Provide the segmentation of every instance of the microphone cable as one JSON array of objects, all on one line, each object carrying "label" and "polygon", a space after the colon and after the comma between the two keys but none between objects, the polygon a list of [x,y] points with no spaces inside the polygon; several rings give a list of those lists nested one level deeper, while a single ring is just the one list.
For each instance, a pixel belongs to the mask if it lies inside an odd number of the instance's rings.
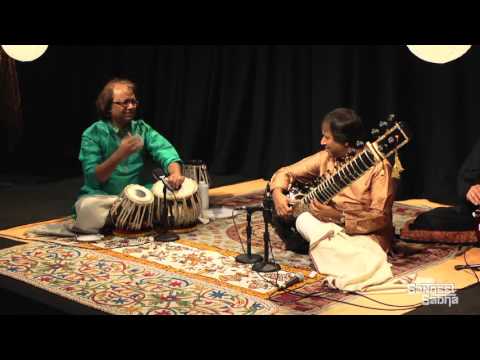
[{"label": "microphone cable", "polygon": [[[234,215],[235,209],[232,209],[232,218],[237,235],[239,238],[243,253],[246,254],[245,247],[244,249],[243,241],[237,226],[235,219],[235,217],[239,215],[239,214]],[[265,282],[279,289],[278,280],[278,270],[277,272],[277,276],[274,283],[268,279],[263,276],[260,272],[256,272],[262,279]],[[252,239],[255,235],[255,231],[253,227],[252,228]]]},{"label": "microphone cable", "polygon": [[[269,245],[270,251],[272,258],[273,263],[277,263],[275,258],[272,245],[272,240],[270,236]],[[276,277],[276,287],[279,288],[278,284],[278,280],[279,274],[278,276],[278,271],[276,271],[277,276]],[[267,226],[268,228],[268,223]]]},{"label": "microphone cable", "polygon": [[[258,275],[265,281],[273,286],[277,288],[277,289],[274,294],[278,292],[279,291],[281,291],[280,287],[278,283],[279,274],[279,270],[275,271],[276,274],[275,283],[272,282],[267,279],[263,276],[262,276],[260,272],[257,272]],[[274,255],[273,250],[271,243],[272,243],[271,238],[272,237],[269,237],[269,241],[268,243],[273,262],[273,263],[277,263],[276,262]],[[255,235],[254,228],[252,228],[252,237]],[[268,228],[264,230],[268,232]],[[268,227],[268,222],[266,226]],[[272,297],[273,295],[273,294],[271,295]]]},{"label": "microphone cable", "polygon": [[[174,191],[170,184],[169,183],[167,187],[168,180],[164,175],[160,176],[158,176],[155,174],[153,174],[154,179],[157,181],[161,181],[166,189],[167,189],[167,193],[169,190],[172,194],[174,198],[175,203],[177,203],[178,202],[175,194],[175,189]],[[164,225],[168,227],[169,227],[169,210],[173,217],[173,208],[168,207],[168,202],[166,197],[166,193],[165,194],[165,198],[163,199],[165,203],[166,204],[164,204],[167,215],[167,224]]]},{"label": "microphone cable", "polygon": [[[387,306],[395,307],[399,307],[395,309],[389,308],[381,308],[363,305],[356,304],[342,300],[338,299],[331,298],[326,296],[318,295],[324,292],[320,291],[307,294],[301,294],[294,291],[287,291],[285,292],[299,296],[301,298],[287,303],[283,302],[282,304],[292,304],[309,297],[318,298],[324,299],[349,305],[357,307],[369,309],[373,310],[386,311],[395,311],[417,309],[423,305],[420,303],[413,305],[404,306],[394,305],[383,303]],[[269,296],[269,300],[275,302],[280,303],[280,301],[272,299]],[[382,304],[382,302],[377,301],[373,299],[367,297],[368,299]],[[355,293],[357,295],[361,294]]]},{"label": "microphone cable", "polygon": [[[290,302],[282,304],[292,304],[310,297],[317,298],[321,298],[332,301],[339,302],[354,306],[377,310],[396,311],[400,310],[415,309],[420,307],[424,304],[420,303],[405,305],[390,304],[372,298],[366,295],[353,291],[346,291],[345,294],[356,295],[365,298],[373,302],[386,306],[392,307],[398,309],[391,309],[377,308],[360,305],[347,302],[342,300],[330,298],[325,296],[319,295],[325,292],[323,291],[318,291],[310,293],[305,294],[298,291],[300,289],[306,286],[308,284],[305,284],[300,287],[294,290],[290,290],[286,289],[283,293],[288,293],[300,297],[300,298]],[[280,303],[280,301],[270,298],[277,293],[273,293],[268,299],[271,301]]]},{"label": "microphone cable", "polygon": [[[233,208],[232,211],[232,218],[237,235],[239,238],[243,253],[246,254],[245,248],[243,244],[243,241],[237,226],[235,219],[236,215],[237,216],[241,214],[236,214],[235,216],[235,208]],[[252,228],[252,232],[253,234],[253,230]]]}]

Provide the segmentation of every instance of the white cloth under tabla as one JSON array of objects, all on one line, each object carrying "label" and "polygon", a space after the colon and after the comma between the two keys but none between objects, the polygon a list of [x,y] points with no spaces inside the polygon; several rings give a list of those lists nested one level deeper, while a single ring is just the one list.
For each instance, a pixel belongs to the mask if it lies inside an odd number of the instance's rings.
[{"label": "white cloth under tabla", "polygon": [[368,236],[360,235],[348,235],[343,228],[333,223],[326,223],[319,220],[306,211],[296,219],[296,228],[303,238],[310,243],[310,256],[318,272],[327,275],[326,280],[331,287],[346,291],[357,291],[364,290],[369,286],[382,284],[392,278],[391,264],[387,260],[387,255],[378,243]]}]

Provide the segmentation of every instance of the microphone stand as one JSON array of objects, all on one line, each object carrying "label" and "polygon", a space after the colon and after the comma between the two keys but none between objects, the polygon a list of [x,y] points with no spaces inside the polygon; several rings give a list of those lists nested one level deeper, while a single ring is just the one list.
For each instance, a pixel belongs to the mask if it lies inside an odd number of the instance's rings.
[{"label": "microphone stand", "polygon": [[235,258],[237,262],[247,264],[253,264],[262,261],[262,257],[259,255],[253,254],[252,256],[251,249],[251,237],[252,233],[251,220],[252,214],[255,210],[247,208],[247,226],[246,230],[247,234],[247,252],[248,253],[239,255]]},{"label": "microphone stand", "polygon": [[265,230],[264,233],[264,257],[262,262],[253,265],[252,270],[259,272],[275,272],[281,269],[280,265],[269,261],[269,249],[270,239],[268,226],[272,221],[273,201],[271,197],[270,191],[269,184],[267,184],[263,205],[263,214]]},{"label": "microphone stand", "polygon": [[172,216],[167,215],[169,211],[168,207],[166,195],[167,191],[167,185],[163,177],[159,177],[155,176],[156,180],[161,180],[164,185],[163,190],[163,199],[164,205],[162,213],[162,220],[161,222],[164,226],[162,233],[157,234],[154,238],[155,241],[164,242],[171,242],[179,240],[179,236],[173,232],[169,231],[171,221],[169,221]]}]

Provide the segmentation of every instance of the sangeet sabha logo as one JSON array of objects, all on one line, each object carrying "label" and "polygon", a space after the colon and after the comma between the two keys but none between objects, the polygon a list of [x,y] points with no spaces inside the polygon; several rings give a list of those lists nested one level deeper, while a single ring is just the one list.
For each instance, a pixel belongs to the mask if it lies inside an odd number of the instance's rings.
[{"label": "sangeet sabha logo", "polygon": [[414,284],[408,284],[408,293],[413,294],[422,293],[422,305],[447,305],[450,307],[453,305],[458,305],[459,301],[457,294],[455,292],[455,284],[427,283],[424,284],[418,283]]}]

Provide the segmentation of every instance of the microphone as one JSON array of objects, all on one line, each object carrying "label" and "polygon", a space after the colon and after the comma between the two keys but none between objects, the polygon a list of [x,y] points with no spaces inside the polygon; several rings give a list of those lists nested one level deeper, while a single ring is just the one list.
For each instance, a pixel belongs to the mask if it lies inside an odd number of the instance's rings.
[{"label": "microphone", "polygon": [[480,270],[480,264],[474,264],[470,265],[455,265],[455,270],[462,270],[467,269],[476,270]]},{"label": "microphone", "polygon": [[160,180],[169,191],[173,192],[175,191],[166,180],[166,177],[162,169],[155,169],[152,171],[152,175],[155,180],[158,181]]},{"label": "microphone", "polygon": [[260,204],[245,206],[236,207],[233,209],[238,210],[245,210],[253,212],[255,211],[270,210],[272,206],[273,201],[270,194],[269,184],[267,184],[267,187],[265,193],[263,202]]},{"label": "microphone", "polygon": [[233,208],[236,210],[244,210],[253,212],[256,211],[260,211],[264,209],[263,203],[259,205],[244,206],[238,207]]},{"label": "microphone", "polygon": [[279,289],[286,289],[292,286],[297,283],[302,282],[304,279],[304,275],[300,273],[301,274],[295,274],[295,276],[287,282],[284,284],[279,286]]}]

